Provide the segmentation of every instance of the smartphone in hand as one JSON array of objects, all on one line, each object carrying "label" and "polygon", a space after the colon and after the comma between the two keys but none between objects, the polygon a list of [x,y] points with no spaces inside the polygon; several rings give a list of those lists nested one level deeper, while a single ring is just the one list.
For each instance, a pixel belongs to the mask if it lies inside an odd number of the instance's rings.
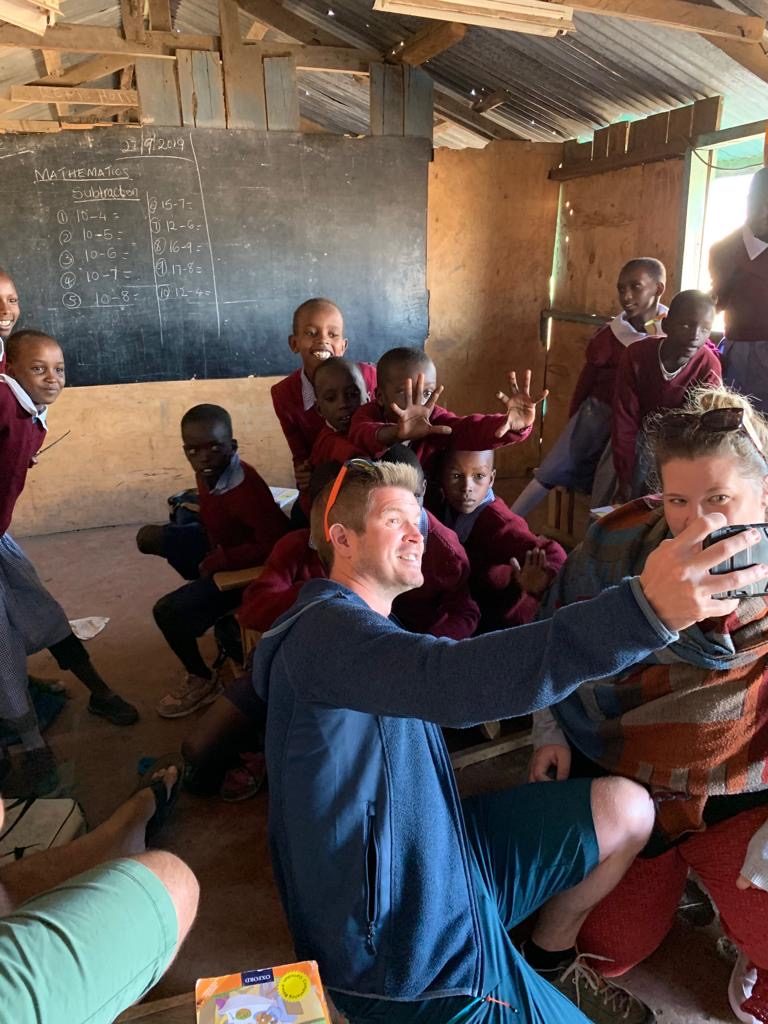
[{"label": "smartphone in hand", "polygon": [[[714,531],[702,542],[705,548],[729,537],[751,529],[757,530],[761,537],[757,544],[750,545],[727,560],[710,569],[710,573],[714,575],[726,574],[736,570],[748,568],[756,564],[768,564],[768,524],[729,525]],[[768,578],[739,589],[716,595],[717,599],[741,598],[768,594]]]}]

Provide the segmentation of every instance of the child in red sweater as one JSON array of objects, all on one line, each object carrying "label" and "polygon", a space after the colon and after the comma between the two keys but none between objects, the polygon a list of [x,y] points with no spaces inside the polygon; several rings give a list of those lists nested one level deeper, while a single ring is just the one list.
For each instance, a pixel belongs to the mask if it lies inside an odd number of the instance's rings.
[{"label": "child in red sweater", "polygon": [[553,487],[562,486],[592,493],[594,505],[604,504],[610,499],[613,488],[612,471],[609,451],[602,459],[611,437],[611,409],[618,367],[625,350],[644,338],[663,333],[662,318],[667,309],[659,302],[665,288],[666,270],[659,260],[647,256],[628,261],[620,271],[617,287],[622,313],[598,330],[587,345],[584,364],[572,396],[568,424],[535,472],[534,478],[512,504],[512,511],[524,518],[545,498]]},{"label": "child in red sweater", "polygon": [[[292,351],[300,357],[303,366],[272,387],[271,392],[274,409],[292,454],[297,486],[301,492],[308,488],[311,471],[310,456],[314,441],[323,428],[323,419],[315,408],[316,398],[314,380],[317,369],[327,358],[343,356],[349,343],[344,334],[343,314],[330,299],[312,298],[301,304],[294,313],[289,345]],[[360,367],[365,383],[366,395],[376,387],[376,369],[370,364],[362,363]]]},{"label": "child in red sweater", "polygon": [[[235,609],[241,600],[239,590],[221,592],[212,578],[216,572],[250,567],[263,563],[277,540],[287,532],[289,523],[275,502],[267,485],[254,468],[240,461],[228,411],[216,405],[197,405],[182,417],[181,428],[184,451],[195,472],[200,504],[200,516],[208,539],[209,549],[199,566],[199,577],[160,599],[153,608],[154,618],[171,648],[185,667],[187,675],[180,687],[165,695],[155,708],[165,718],[183,717],[215,699],[219,688],[216,677],[201,655],[197,641],[222,616]],[[138,541],[145,537],[143,550],[156,554],[164,553],[150,542],[162,536],[163,528],[153,527],[152,531],[162,531],[147,540],[145,531],[140,531]]]},{"label": "child in red sweater", "polygon": [[376,398],[361,407],[353,416],[349,434],[351,443],[369,456],[378,457],[394,443],[408,443],[418,460],[428,483],[436,482],[438,455],[450,445],[469,450],[483,450],[516,443],[528,437],[535,418],[537,405],[546,395],[535,401],[530,396],[531,372],[526,371],[522,388],[518,386],[515,374],[510,373],[510,396],[498,391],[497,397],[506,407],[505,413],[459,416],[435,404],[444,389],[436,383],[437,374],[434,364],[423,350],[416,348],[395,348],[385,353],[378,362]]},{"label": "child in red sweater", "polygon": [[4,269],[0,268],[0,373],[4,372],[6,363],[5,350],[5,343],[14,329],[20,315],[20,304],[15,286],[11,278]]},{"label": "child in red sweater", "polygon": [[315,374],[316,408],[324,424],[313,445],[309,461],[313,469],[325,462],[333,461],[342,463],[363,453],[348,440],[349,429],[353,415],[367,399],[367,388],[359,367],[348,360],[334,357],[321,364]]},{"label": "child in red sweater", "polygon": [[698,290],[681,291],[672,301],[664,325],[666,336],[659,339],[648,338],[626,350],[619,366],[613,404],[613,425],[612,440],[613,458],[617,481],[616,501],[622,503],[647,492],[646,478],[650,467],[638,451],[642,449],[642,428],[646,416],[660,409],[681,407],[688,389],[701,385],[718,385],[722,382],[720,360],[715,350],[708,342],[715,311],[711,297]]},{"label": "child in red sweater", "polygon": [[495,496],[493,489],[495,474],[492,451],[475,452],[450,450],[445,456],[441,481],[445,502],[442,520],[455,531],[469,558],[471,591],[481,610],[481,631],[486,632],[531,622],[537,614],[542,596],[565,561],[566,553],[557,542],[533,535],[524,519],[513,513],[503,500]]},{"label": "child in red sweater", "polygon": [[[28,471],[45,439],[47,409],[58,397],[65,384],[64,356],[55,339],[36,331],[25,330],[10,336],[7,347],[7,373],[0,374],[0,569],[0,717],[20,739],[24,752],[24,776],[32,795],[49,793],[59,785],[55,759],[42,737],[29,694],[26,667],[27,655],[48,647],[62,669],[72,671],[91,692],[88,710],[118,725],[130,725],[139,719],[136,709],[113,692],[94,667],[82,643],[72,633],[64,611],[44,587],[28,559],[8,533],[14,507],[24,487]],[[0,752],[0,778],[8,771],[9,760],[4,746]]]}]

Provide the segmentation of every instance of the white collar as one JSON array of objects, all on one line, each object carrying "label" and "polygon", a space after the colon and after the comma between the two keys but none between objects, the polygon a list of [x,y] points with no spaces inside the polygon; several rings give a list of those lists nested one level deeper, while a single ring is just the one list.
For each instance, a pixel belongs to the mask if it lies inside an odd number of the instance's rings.
[{"label": "white collar", "polygon": [[623,346],[628,347],[635,342],[647,337],[663,334],[662,321],[669,309],[664,304],[658,303],[657,314],[655,318],[644,325],[646,330],[642,332],[636,330],[628,320],[625,312],[612,319],[609,324],[611,330],[615,337]]},{"label": "white collar", "polygon": [[303,368],[300,370],[300,375],[302,394],[302,400],[304,411],[308,411],[314,407],[316,403],[316,395],[314,387],[312,383],[307,376]]},{"label": "white collar", "polygon": [[745,223],[742,228],[742,238],[750,261],[754,260],[764,252],[768,247],[768,243],[756,237],[751,231],[748,225]]},{"label": "white collar", "polygon": [[33,421],[38,421],[47,432],[47,406],[39,410],[28,394],[21,386],[16,379],[4,373],[0,373],[0,380],[7,384],[10,388],[20,406],[27,412],[31,414]]},{"label": "white collar", "polygon": [[680,374],[680,372],[689,364],[685,363],[676,370],[671,372],[667,370],[663,362],[661,353],[663,345],[663,340],[657,345],[657,357],[660,370],[665,381],[671,381]]}]

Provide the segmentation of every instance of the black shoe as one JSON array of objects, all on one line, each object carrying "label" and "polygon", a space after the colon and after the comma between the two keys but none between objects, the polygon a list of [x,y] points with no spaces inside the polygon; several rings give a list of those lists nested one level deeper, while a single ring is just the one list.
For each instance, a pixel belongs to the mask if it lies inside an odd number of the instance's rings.
[{"label": "black shoe", "polygon": [[91,696],[88,706],[88,711],[93,714],[105,718],[113,724],[120,726],[126,726],[134,724],[140,718],[136,708],[116,694],[113,693],[105,697]]}]

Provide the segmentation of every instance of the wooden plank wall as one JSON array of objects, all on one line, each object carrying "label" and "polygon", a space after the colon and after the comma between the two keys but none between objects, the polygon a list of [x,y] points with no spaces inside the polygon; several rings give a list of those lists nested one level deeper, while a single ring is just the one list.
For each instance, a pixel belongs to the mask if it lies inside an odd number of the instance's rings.
[{"label": "wooden plank wall", "polygon": [[[446,385],[444,404],[460,413],[500,410],[496,392],[507,387],[506,371],[531,367],[534,372],[534,387],[542,388],[546,352],[538,339],[539,313],[549,305],[548,294],[553,255],[559,186],[548,178],[548,169],[561,158],[561,145],[496,141],[482,151],[437,149],[430,171],[427,274],[430,293],[430,331],[427,348],[438,368],[438,381]],[[526,467],[537,464],[537,437],[522,444],[505,449],[496,456],[500,477],[522,476]]]},{"label": "wooden plank wall", "polygon": [[[616,280],[621,266],[632,257],[645,255],[662,259],[668,270],[667,299],[679,288],[679,269],[676,265],[682,220],[685,163],[682,158],[646,164],[572,180],[562,184],[557,241],[554,265],[554,309],[578,313],[610,316],[619,311],[616,294]],[[589,326],[554,321],[552,327],[547,363],[547,384],[552,392],[544,423],[542,453],[546,453],[567,421],[568,408],[575,383],[582,366],[584,350],[593,331]]]}]

